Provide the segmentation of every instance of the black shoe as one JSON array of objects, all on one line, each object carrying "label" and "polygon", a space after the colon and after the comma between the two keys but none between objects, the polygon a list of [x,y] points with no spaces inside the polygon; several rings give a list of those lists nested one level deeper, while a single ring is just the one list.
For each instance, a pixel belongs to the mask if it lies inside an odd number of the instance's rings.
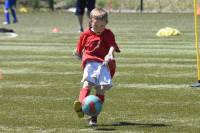
[{"label": "black shoe", "polygon": [[91,116],[93,117],[89,118],[89,125],[92,126],[96,126],[97,124],[97,116]]},{"label": "black shoe", "polygon": [[17,18],[16,20],[13,20],[13,23],[18,23],[18,22]]},{"label": "black shoe", "polygon": [[78,32],[80,33],[84,31],[83,27],[82,29],[81,27]]}]

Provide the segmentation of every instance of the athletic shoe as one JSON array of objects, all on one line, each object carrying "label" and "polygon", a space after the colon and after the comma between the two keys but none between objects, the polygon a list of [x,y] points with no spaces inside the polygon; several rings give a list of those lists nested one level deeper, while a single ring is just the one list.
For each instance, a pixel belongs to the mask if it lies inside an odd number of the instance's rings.
[{"label": "athletic shoe", "polygon": [[89,118],[89,125],[92,126],[97,126],[97,116],[91,116],[93,117]]},{"label": "athletic shoe", "polygon": [[75,101],[73,106],[74,108],[75,113],[76,112],[78,117],[80,118],[84,117],[84,114],[82,110],[81,103],[79,101]]},{"label": "athletic shoe", "polygon": [[7,25],[11,23],[5,21],[4,23],[3,21],[3,25]]},{"label": "athletic shoe", "polygon": [[84,31],[83,28],[81,28],[77,31],[80,33],[82,33]]},{"label": "athletic shoe", "polygon": [[18,23],[18,20],[13,20],[13,23]]}]

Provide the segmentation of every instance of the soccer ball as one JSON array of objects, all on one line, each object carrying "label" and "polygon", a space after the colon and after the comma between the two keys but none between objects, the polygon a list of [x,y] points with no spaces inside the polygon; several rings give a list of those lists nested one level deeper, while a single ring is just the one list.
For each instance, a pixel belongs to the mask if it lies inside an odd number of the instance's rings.
[{"label": "soccer ball", "polygon": [[90,116],[96,116],[101,112],[102,108],[102,103],[100,99],[96,96],[92,95],[87,96],[83,101],[82,106],[82,111],[86,114]]}]

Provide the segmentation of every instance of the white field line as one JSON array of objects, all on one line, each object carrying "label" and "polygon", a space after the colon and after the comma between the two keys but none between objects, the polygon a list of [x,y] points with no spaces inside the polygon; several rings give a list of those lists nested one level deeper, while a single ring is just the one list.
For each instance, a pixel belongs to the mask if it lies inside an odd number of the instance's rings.
[{"label": "white field line", "polygon": [[14,127],[12,128],[4,126],[0,126],[0,130],[6,132],[10,131],[8,132],[24,133],[32,132],[35,133],[58,133],[56,132],[61,133],[78,133],[82,132],[87,133],[85,132],[89,133],[87,132],[92,133],[99,133],[99,131],[95,131],[95,130],[91,128],[87,128],[77,129],[64,127],[62,128],[48,128],[46,129],[42,127],[35,127],[35,126],[33,127],[29,126],[25,127],[27,126],[19,127]]},{"label": "white field line", "polygon": [[[61,72],[55,71],[54,72],[50,71],[40,70],[28,68],[19,69],[21,68],[12,69],[6,68],[1,68],[2,73],[5,74],[34,74],[51,75],[76,75],[82,73],[81,68],[80,69],[80,71],[72,72],[67,72],[69,71],[63,72]],[[183,64],[161,63],[138,63],[136,64],[118,64],[117,67],[120,68],[124,68],[128,67],[133,69],[134,71],[134,68],[139,68],[137,67],[144,68],[194,68],[197,66],[194,64]],[[78,65],[70,64],[66,64],[62,63],[66,66],[80,67],[79,63]],[[131,75],[131,73],[129,72],[127,72],[127,75]],[[125,71],[124,73],[123,71],[122,75],[126,75]],[[21,63],[12,63],[15,65]],[[52,64],[54,63],[50,63],[48,64]],[[35,64],[34,62],[33,64]],[[61,62],[60,64],[62,64]]]},{"label": "white field line", "polygon": [[[172,53],[173,50],[173,52],[188,53],[195,53],[194,46],[193,48],[191,47],[186,46],[186,47],[168,47],[163,47],[157,46],[151,47],[151,45],[145,46],[134,46],[123,47],[123,44],[121,48],[122,50],[122,52],[140,52],[140,51],[144,52],[148,52],[152,53],[153,52],[161,52]],[[61,52],[66,51],[66,53],[72,51],[73,51],[73,49],[69,49],[66,47],[47,46],[19,46],[0,46],[0,51],[15,51],[20,52],[24,51],[31,52],[39,52],[54,51]]]},{"label": "white field line", "polygon": [[127,67],[133,68],[135,67],[148,68],[152,67],[157,68],[193,68],[197,65],[193,64],[182,64],[168,63],[137,63],[133,64],[135,63],[131,64],[127,63],[128,64],[119,64],[116,66],[120,67],[124,67],[122,68]]},{"label": "white field line", "polygon": [[157,44],[153,43],[155,44],[141,43],[142,42],[138,43],[133,42],[131,43],[123,43],[120,45],[120,49],[121,47],[124,48],[145,48],[143,49],[148,48],[148,49],[150,48],[163,49],[167,48],[176,49],[187,49],[185,48],[190,49],[188,48],[193,49],[195,48],[195,45],[183,44],[185,45],[179,44],[173,44],[173,43],[168,45],[168,43],[166,44],[161,44],[163,43]]},{"label": "white field line", "polygon": [[[56,56],[48,55],[26,55],[28,56],[21,55],[17,55],[19,56],[13,55],[14,56],[7,55],[9,56],[2,56],[0,57],[1,63],[6,61],[7,60],[11,61],[12,60],[17,60],[15,59],[19,60],[14,62],[17,63],[15,62],[20,62],[20,58],[22,61],[23,62],[33,62],[37,63],[39,61],[34,61],[34,60],[38,60],[42,61],[43,59],[47,60],[56,59],[72,59],[72,56],[64,56],[56,55],[58,56],[54,55]],[[195,58],[191,59],[193,58],[184,58],[184,55],[183,58],[171,58],[163,57],[165,58],[153,57],[123,57],[119,55],[119,57],[117,54],[116,60],[118,61],[122,61],[127,63],[128,62],[133,61],[131,62],[139,60],[143,62],[157,61],[162,62],[162,61],[175,62],[195,62],[196,60]],[[33,61],[30,61],[30,59],[34,59]],[[26,61],[27,60],[29,61]]]},{"label": "white field line", "polygon": [[[163,48],[164,47],[169,48],[167,47],[174,48],[182,48],[180,47],[187,48],[193,48],[195,47],[194,42],[190,42],[180,41],[176,42],[172,41],[167,41],[169,42],[155,40],[155,42],[144,40],[146,41],[119,41],[117,42],[120,47],[153,47],[159,47]],[[55,43],[57,44],[51,43],[44,43],[46,44],[40,43],[20,43],[22,44],[11,43],[5,44],[7,43],[3,44],[0,45],[1,50],[3,48],[11,48],[15,47],[20,48],[26,47],[28,48],[41,47],[39,48],[46,47],[55,47],[62,48],[60,47],[74,46],[74,48],[76,44],[66,43],[67,44],[59,43]],[[167,45],[168,44],[170,45]]]},{"label": "white field line", "polygon": [[154,42],[155,41],[148,41],[144,40],[146,41],[119,41],[117,42],[119,46],[132,46],[130,45],[135,46],[142,46],[140,45],[145,46],[167,46],[165,47],[172,46],[170,47],[175,46],[173,47],[177,46],[176,47],[180,46],[178,47],[191,46],[189,47],[195,46],[194,43],[195,42],[189,42],[181,41],[183,42],[179,41],[181,42],[177,41],[179,42],[170,41],[166,42],[167,41],[158,41],[158,40]]},{"label": "white field line", "polygon": [[[139,74],[134,72],[135,71],[121,72],[117,71],[116,74],[116,76],[120,77],[122,76],[133,77],[131,76],[135,77],[137,76],[154,77],[166,77],[170,78],[169,77],[173,78],[186,77],[192,77],[196,76],[195,72],[191,73],[184,73],[186,72],[182,73],[181,72],[173,73],[166,73],[162,72],[164,73],[159,72],[161,73],[147,74],[142,74],[144,73]],[[82,71],[80,70],[81,71],[71,72],[54,72],[40,71],[42,70],[38,71],[33,71],[30,69],[16,69],[12,70],[3,70],[3,74],[25,74],[30,75],[28,74],[41,75],[82,75]]]},{"label": "white field line", "polygon": [[171,45],[165,44],[156,44],[158,45],[152,44],[142,44],[144,43],[140,44],[136,43],[136,45],[133,41],[132,43],[128,44],[127,43],[120,45],[120,48],[130,48],[135,49],[133,48],[140,49],[138,48],[143,49],[175,49],[173,50],[182,49],[189,49],[187,50],[195,49],[195,44],[194,46],[186,44],[182,45],[180,44],[176,45],[178,44],[169,44]]},{"label": "white field line", "polygon": [[[54,87],[54,84],[49,82],[39,82],[35,83],[29,82],[24,83],[23,81],[3,81],[5,82],[0,82],[0,89],[9,88],[7,87],[14,88],[28,89],[31,88],[40,89],[42,87],[47,88],[45,87],[50,87],[50,89],[53,85]],[[75,87],[80,86],[81,83],[79,82],[74,83],[70,82],[66,82],[68,81],[66,80],[67,81],[62,84],[65,86],[71,85],[71,87]],[[80,79],[81,81],[81,78]]]},{"label": "white field line", "polygon": [[[73,98],[71,97],[64,97],[56,96],[58,97],[54,96],[21,96],[23,95],[15,96],[10,96],[0,95],[0,98],[9,99],[9,100],[18,101],[25,101],[30,100],[37,101],[44,100],[49,101],[47,100],[56,101],[63,101],[70,100]],[[65,112],[63,111],[58,111],[61,112]]]},{"label": "white field line", "polygon": [[57,55],[52,55],[54,56],[50,55],[37,55],[33,54],[35,55],[19,55],[15,56],[17,55],[12,55],[0,56],[0,60],[4,60],[9,59],[9,60],[14,59],[12,60],[19,59],[46,59],[44,60],[49,59],[69,59],[72,57],[65,55],[67,56]]},{"label": "white field line", "polygon": [[1,64],[8,64],[12,65],[10,64],[17,65],[37,65],[38,64],[42,66],[43,65],[48,65],[46,64],[52,65],[50,64],[58,65],[73,66],[80,66],[81,62],[73,63],[75,64],[70,64],[67,60],[65,61],[51,61],[47,60],[43,61],[36,61],[38,60],[34,61],[26,60],[27,61],[20,60],[22,61],[1,61]]},{"label": "white field line", "polygon": [[49,84],[41,84],[37,85],[39,84],[27,83],[22,83],[18,82],[18,83],[12,85],[11,83],[10,88],[12,86],[14,88],[25,88],[23,89],[32,88],[43,87],[47,87],[51,86],[50,82]]},{"label": "white field line", "polygon": [[[150,89],[172,89],[189,88],[190,86],[189,82],[188,84],[156,84],[142,83],[144,84],[140,83],[116,83],[114,82],[113,88],[123,88],[140,89],[145,89],[143,88]],[[1,83],[1,84],[0,88],[4,88],[4,86],[8,87],[17,88],[29,89],[30,88],[36,88],[47,87],[51,86],[51,83],[47,84],[41,84],[25,83],[16,82],[14,83],[8,82],[6,83]],[[77,82],[77,83],[73,84],[75,83],[68,83],[66,84],[71,85],[75,86],[81,84]]]},{"label": "white field line", "polygon": [[[184,44],[184,46],[174,45],[175,46],[167,45],[148,45],[140,44],[142,45],[135,44],[131,43],[133,44],[127,45],[128,44],[120,45],[120,48],[125,49],[130,49],[128,48],[135,49],[148,49],[146,50],[150,49],[161,50],[159,49],[164,50],[170,49],[177,50],[191,50],[195,49],[194,47],[189,45],[185,46]],[[7,50],[34,50],[32,51],[37,50],[42,51],[47,49],[51,50],[53,49],[58,50],[63,49],[67,49],[67,47],[63,46],[62,47],[56,46],[0,46],[0,50],[4,51]],[[73,49],[68,49],[71,50]]]},{"label": "white field line", "polygon": [[[149,55],[149,54],[156,55],[187,55],[195,55],[195,51],[194,49],[190,49],[188,50],[187,48],[183,49],[168,49],[162,48],[158,49],[154,49],[148,48],[150,49],[136,48],[121,48],[121,54],[133,54]],[[0,52],[3,51],[10,51],[15,52],[13,51],[20,52],[33,52],[38,53],[51,52],[66,53],[66,55],[69,54],[71,54],[73,50],[72,49],[62,48],[51,47],[41,48],[40,47],[36,48],[25,48],[27,47],[21,48],[16,48],[12,47],[14,48],[5,48],[1,49],[0,47]]]},{"label": "white field line", "polygon": [[[166,47],[193,47],[191,46],[195,47],[194,42],[189,41],[185,41],[170,39],[166,41],[167,40],[150,39],[141,40],[139,39],[133,41],[129,39],[130,40],[117,41],[118,45],[121,46],[125,46],[123,47],[130,46],[144,46],[161,47],[165,46]],[[75,48],[76,42],[75,44],[71,43],[59,43],[43,42],[44,43],[38,42],[33,42],[35,43],[27,42],[1,42],[0,47],[0,48],[7,47],[59,47],[74,46]],[[174,44],[172,45],[166,45],[168,44]]]},{"label": "white field line", "polygon": [[49,75],[77,75],[82,73],[80,71],[72,72],[56,72],[48,71],[34,70],[26,68],[27,69],[2,69],[2,73],[5,74],[34,74]]},{"label": "white field line", "polygon": [[[182,53],[193,53],[193,54],[195,53],[194,49],[194,45],[193,47],[189,45],[175,45],[171,46],[167,45],[154,45],[157,43],[162,44],[162,42],[153,42],[153,43],[148,41],[140,42],[135,42],[130,41],[124,42],[122,42],[126,44],[120,46],[123,52],[139,52],[141,51],[145,53],[146,52],[152,53],[157,52],[162,52],[171,53],[172,51]],[[66,48],[68,47],[64,45],[58,46],[60,45],[54,45],[51,43],[47,43],[45,44],[50,44],[46,46],[41,44],[41,46],[32,44],[31,46],[29,45],[26,46],[25,44],[16,46],[14,45],[0,45],[0,50],[3,51],[9,51],[7,50],[16,51],[23,51],[40,52],[54,51],[58,51],[62,52],[64,51],[68,52],[73,50],[69,49]],[[143,45],[149,43],[151,43],[151,44],[152,45]],[[173,43],[175,42],[169,42],[169,44]],[[178,42],[181,43],[186,43],[184,42]],[[131,44],[132,45],[127,45],[127,44]],[[30,44],[32,43],[27,43]]]},{"label": "white field line", "polygon": [[19,35],[16,33],[0,33],[0,39],[8,39],[17,37]]},{"label": "white field line", "polygon": [[[33,59],[41,59],[39,60],[46,59],[44,60],[51,59],[71,59],[72,57],[72,53],[71,56],[64,55],[66,56],[58,55],[37,55],[33,54],[35,55],[19,55],[15,56],[17,55],[12,55],[0,56],[0,59],[5,60],[10,59],[8,60],[14,59],[12,60],[19,59],[28,59],[26,60]],[[163,58],[155,57],[123,57],[119,55],[117,55],[116,58],[118,60],[127,61],[131,60],[129,61],[138,60],[147,61],[151,60],[160,61],[179,61],[183,62],[188,61],[196,61],[196,59],[195,58],[191,59],[192,58],[185,58],[183,55],[183,58],[174,58],[176,57],[172,58],[162,57]]]},{"label": "white field line", "polygon": [[61,43],[55,42],[57,43],[53,42],[41,42],[43,43],[39,42],[1,42],[0,46],[5,46],[3,45],[8,46],[15,46],[15,45],[20,47],[21,46],[40,46],[38,47],[42,46],[46,46],[44,45],[50,46],[48,45],[53,46],[58,46],[58,47],[67,45],[69,43],[65,42],[67,43]]},{"label": "white field line", "polygon": [[[164,73],[150,74],[140,74],[136,73],[133,71],[134,72],[128,71],[126,72],[116,72],[116,76],[127,76],[125,77],[132,76],[137,76],[154,77],[166,77],[170,78],[169,77],[173,78],[177,77],[175,78],[184,77],[194,77],[196,75],[194,71],[194,73],[180,73],[182,72],[178,73],[177,72],[175,73],[166,73],[162,72]],[[45,75],[82,75],[82,72],[49,72],[35,71],[35,72],[27,70],[22,70],[16,69],[18,70],[13,70],[3,71],[3,74],[28,74]]]},{"label": "white field line", "polygon": [[[142,38],[138,37],[140,38],[135,38],[134,34],[135,35],[138,35],[134,33],[130,34],[132,33],[129,34],[129,32],[126,36],[126,34],[123,36],[116,36],[117,42],[122,42],[121,40],[123,40],[123,42],[132,42],[130,41],[133,40],[132,43],[133,41],[136,42],[146,42],[151,41],[160,42],[158,41],[162,42],[163,40],[163,42],[167,41],[171,42],[170,41],[174,42],[175,41],[179,42],[183,43],[181,42],[191,43],[191,41],[195,42],[196,41],[192,38],[188,38],[187,40],[182,38],[176,37],[159,37],[153,38],[153,36],[146,38],[145,39],[141,37]],[[47,42],[36,41],[34,42],[30,42],[30,40],[26,41],[20,41],[16,42],[12,41],[10,42],[4,41],[6,42],[1,42],[1,45],[14,45],[12,44],[21,45],[50,45],[48,44],[55,45],[59,45],[74,44],[69,42],[68,41],[64,42],[57,42],[53,41],[52,43],[52,41],[48,42],[48,40],[44,40]],[[77,37],[70,37],[70,39],[78,39],[76,38],[80,35],[75,36]],[[133,38],[130,38],[131,37]]]},{"label": "white field line", "polygon": [[119,56],[115,58],[117,59],[115,60],[119,61],[123,61],[127,63],[129,61],[136,61],[138,60],[144,62],[156,61],[163,62],[161,61],[174,62],[193,62],[197,60],[195,58],[191,59],[193,58],[183,58],[185,57],[181,58],[172,58],[164,57],[166,58],[152,57],[121,57]]},{"label": "white field line", "polygon": [[[50,128],[46,129],[42,127],[32,126],[25,126],[21,127],[23,126],[19,127],[15,126],[16,127],[10,127],[1,125],[0,127],[0,131],[2,131],[2,133],[11,133],[9,132],[16,133],[30,133],[28,132],[35,133],[52,133],[56,132],[65,133],[74,133],[79,132],[80,129],[76,129],[70,128],[70,129],[66,127],[65,129],[65,127],[61,128]],[[89,131],[93,132],[95,130],[88,128],[88,132]]]},{"label": "white field line", "polygon": [[32,83],[28,84],[29,83],[24,84],[19,82],[15,84],[3,83],[1,83],[0,89],[4,89],[5,87],[18,88],[25,89],[34,88],[49,87],[52,85],[50,84],[43,85],[31,84]]},{"label": "white field line", "polygon": [[145,38],[140,38],[136,37],[129,35],[131,36],[121,36],[116,38],[117,40],[115,41],[119,44],[133,44],[131,43],[138,44],[149,44],[156,45],[161,44],[159,45],[169,44],[178,45],[182,46],[179,44],[191,45],[195,45],[195,40],[191,38],[191,39],[184,40],[181,38],[147,38],[143,39]]},{"label": "white field line", "polygon": [[125,88],[140,89],[146,88],[149,89],[177,89],[184,88],[188,88],[191,86],[188,84],[179,84],[181,85],[173,84],[149,84],[146,83],[142,84],[115,84],[113,85],[119,88]]},{"label": "white field line", "polygon": [[[145,31],[141,29],[142,30],[138,30],[134,32],[126,31],[129,30],[129,29],[126,30],[125,28],[123,32],[121,27],[120,31],[121,30],[119,34],[119,32],[115,35],[126,36],[127,35],[132,36],[136,35],[137,36],[141,34],[143,35],[141,36],[151,36],[149,35],[153,36],[152,35],[156,37],[158,36],[156,36],[157,31],[151,31],[153,30],[149,31],[151,30],[147,31],[143,32]],[[191,33],[187,32],[189,33],[184,33],[185,35],[190,36],[194,36],[194,32],[189,32]],[[166,37],[158,37],[159,38],[168,38]]]},{"label": "white field line", "polygon": [[72,51],[66,48],[66,47],[50,46],[0,46],[0,50],[3,51],[9,51],[7,50],[14,51],[24,51],[35,52],[39,52],[54,51],[62,52],[65,51]]},{"label": "white field line", "polygon": [[166,51],[162,50],[163,51],[155,50],[123,50],[122,48],[123,53],[120,54],[132,54],[133,56],[133,53],[137,55],[140,54],[142,57],[142,55],[147,56],[147,55],[150,56],[150,55],[157,56],[173,56],[171,55],[175,56],[178,55],[176,56],[180,56],[184,57],[185,55],[189,56],[193,56],[195,55],[195,51],[188,51],[184,50],[186,51],[182,50],[177,51],[175,50],[170,50]]},{"label": "white field line", "polygon": [[173,78],[178,78],[182,77],[180,78],[186,77],[191,78],[197,75],[194,73],[196,72],[192,73],[184,73],[186,72],[182,73],[181,72],[179,73],[163,73],[165,72],[161,73],[162,72],[155,74],[157,73],[153,74],[148,74],[140,73],[140,74],[133,72],[135,71],[131,72],[129,71],[127,72],[116,72],[115,76],[119,77],[123,76],[121,77],[125,76],[128,77],[132,77],[132,78],[140,76],[149,77],[158,77],[156,78],[160,77]]},{"label": "white field line", "polygon": [[133,54],[143,53],[140,55],[146,54],[159,55],[157,54],[164,55],[162,54],[177,55],[184,55],[182,56],[187,55],[193,55],[195,54],[195,50],[181,49],[167,49],[163,48],[157,49],[150,49],[134,48],[130,49],[132,48],[124,48],[126,49],[121,49],[121,50],[123,54],[123,52],[127,54],[131,54],[135,53]]},{"label": "white field line", "polygon": [[[116,59],[118,62],[123,61],[122,63],[118,63],[117,66],[120,67],[152,67],[167,68],[180,67],[182,68],[187,67],[185,68],[192,67],[196,67],[196,60],[194,59],[179,59],[161,58],[125,58],[120,57]],[[80,63],[82,62],[77,61],[76,63],[70,64],[67,60],[65,61],[58,61],[40,60],[42,61],[35,60],[29,61],[31,60],[22,60],[14,61],[9,60],[7,61],[1,61],[1,64],[20,65],[35,65],[40,64],[40,65],[44,64],[44,65],[48,63],[49,64],[59,65],[72,66],[80,67]],[[163,62],[161,61],[165,61],[166,62]],[[14,59],[16,60],[18,58]],[[124,63],[125,61],[126,63],[126,64]],[[138,62],[139,59],[139,64]],[[135,62],[137,63],[134,63]],[[6,68],[5,69],[6,71]]]}]

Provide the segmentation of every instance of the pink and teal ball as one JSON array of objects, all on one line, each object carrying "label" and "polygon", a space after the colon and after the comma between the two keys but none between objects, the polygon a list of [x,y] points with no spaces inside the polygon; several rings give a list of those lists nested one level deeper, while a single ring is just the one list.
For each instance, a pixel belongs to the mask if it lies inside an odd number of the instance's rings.
[{"label": "pink and teal ball", "polygon": [[102,104],[101,100],[96,96],[94,95],[90,95],[86,97],[83,101],[82,105],[82,109],[84,113],[90,116],[96,116],[101,112],[102,108]]}]

